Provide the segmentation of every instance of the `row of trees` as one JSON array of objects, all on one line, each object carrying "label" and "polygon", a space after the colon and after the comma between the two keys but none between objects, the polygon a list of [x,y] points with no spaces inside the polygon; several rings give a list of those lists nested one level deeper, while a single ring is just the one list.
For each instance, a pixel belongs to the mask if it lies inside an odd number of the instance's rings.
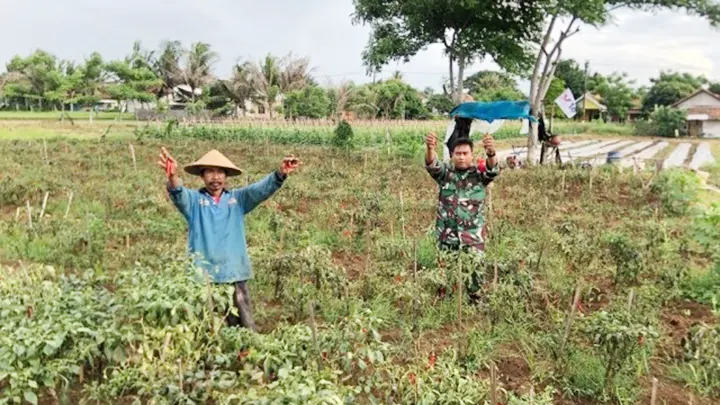
[{"label": "row of trees", "polygon": [[[288,55],[282,58],[270,55],[257,62],[245,61],[236,64],[228,78],[218,79],[212,72],[218,57],[208,44],[198,42],[185,49],[179,41],[170,41],[162,44],[158,51],[145,50],[137,41],[128,56],[121,60],[105,61],[99,53],[93,53],[80,64],[59,59],[47,52],[39,50],[26,57],[15,56],[7,65],[7,71],[0,76],[0,97],[12,108],[64,110],[77,105],[92,105],[103,98],[161,104],[179,97],[193,111],[211,110],[218,114],[243,114],[252,108],[271,115],[282,114],[290,118],[305,117],[309,118],[340,117],[350,112],[362,118],[423,119],[449,112],[455,104],[452,78],[444,81],[442,93],[435,93],[430,87],[421,92],[406,83],[398,71],[388,80],[362,85],[351,83],[321,87],[313,76],[309,59]],[[630,108],[640,103],[648,114],[657,106],[670,105],[704,85],[710,85],[711,90],[720,92],[720,84],[710,83],[706,78],[685,73],[663,72],[646,87],[636,88],[625,72],[605,76],[594,71],[587,75],[575,60],[560,60],[549,86],[543,105],[548,106],[566,88],[570,88],[576,97],[580,97],[584,89],[601,97],[611,115],[625,117]],[[463,91],[479,101],[510,100],[523,100],[528,98],[518,87],[516,79],[520,76],[508,72],[480,71],[463,79]]]},{"label": "row of trees", "polygon": [[[364,62],[370,72],[378,72],[391,61],[407,61],[431,44],[442,44],[447,57],[450,81],[454,101],[460,101],[464,87],[465,68],[477,60],[492,59],[504,70],[531,78],[529,100],[533,114],[543,114],[543,104],[547,102],[562,55],[564,43],[578,32],[581,24],[599,27],[612,20],[612,14],[619,9],[653,11],[665,9],[682,11],[705,18],[715,27],[720,21],[720,4],[715,0],[562,0],[502,1],[493,2],[429,0],[418,2],[399,0],[354,0],[356,23],[369,25],[371,31],[367,47],[363,53]],[[538,139],[538,126],[534,124],[528,140],[528,156],[534,160],[537,153]],[[615,87],[620,78],[615,78],[606,86]]]}]

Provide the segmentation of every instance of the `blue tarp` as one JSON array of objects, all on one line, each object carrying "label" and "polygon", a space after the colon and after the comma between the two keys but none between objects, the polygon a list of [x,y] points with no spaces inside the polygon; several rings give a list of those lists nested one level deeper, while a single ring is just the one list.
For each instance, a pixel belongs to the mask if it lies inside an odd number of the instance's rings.
[{"label": "blue tarp", "polygon": [[535,118],[529,114],[530,106],[528,101],[497,101],[495,102],[465,102],[455,107],[449,114],[450,117],[458,116],[464,118],[469,118],[483,120],[489,122],[500,119],[528,119],[535,122]]}]

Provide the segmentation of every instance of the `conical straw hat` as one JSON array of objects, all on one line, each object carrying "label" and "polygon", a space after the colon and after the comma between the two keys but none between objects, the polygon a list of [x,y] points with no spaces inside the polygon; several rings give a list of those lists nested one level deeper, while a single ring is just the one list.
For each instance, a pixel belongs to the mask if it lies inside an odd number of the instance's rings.
[{"label": "conical straw hat", "polygon": [[201,175],[201,171],[203,168],[214,167],[225,169],[228,176],[236,176],[241,174],[243,171],[236,166],[227,158],[217,150],[213,149],[195,162],[184,167],[184,170],[188,173],[194,175]]}]

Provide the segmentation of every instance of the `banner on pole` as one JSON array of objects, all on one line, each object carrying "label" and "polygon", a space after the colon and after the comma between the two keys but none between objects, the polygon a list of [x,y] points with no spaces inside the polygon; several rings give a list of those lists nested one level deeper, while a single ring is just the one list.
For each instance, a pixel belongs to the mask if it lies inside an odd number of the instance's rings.
[{"label": "banner on pole", "polygon": [[555,99],[555,102],[560,108],[567,117],[571,118],[575,116],[577,111],[577,103],[570,89],[568,87],[559,97]]}]

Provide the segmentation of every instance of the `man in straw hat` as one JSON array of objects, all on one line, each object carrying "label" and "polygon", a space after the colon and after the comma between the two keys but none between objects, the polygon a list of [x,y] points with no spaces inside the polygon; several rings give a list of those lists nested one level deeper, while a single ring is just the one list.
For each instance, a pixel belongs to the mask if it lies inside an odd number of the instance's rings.
[{"label": "man in straw hat", "polygon": [[241,175],[241,170],[222,154],[216,150],[212,150],[195,162],[184,167],[185,172],[201,177],[206,186],[198,190],[184,188],[176,170],[176,161],[171,157],[166,149],[162,147],[159,164],[166,170],[168,181],[167,188],[172,201],[188,222],[188,244],[190,252],[196,257],[195,264],[206,271],[214,283],[234,284],[234,301],[240,316],[228,315],[228,323],[233,326],[241,326],[256,330],[253,318],[249,293],[246,283],[252,276],[251,264],[247,252],[244,221],[244,216],[276,192],[282,185],[287,176],[298,168],[300,164],[299,160],[293,156],[285,156],[279,169],[258,182],[243,188],[227,189],[227,177]]}]

